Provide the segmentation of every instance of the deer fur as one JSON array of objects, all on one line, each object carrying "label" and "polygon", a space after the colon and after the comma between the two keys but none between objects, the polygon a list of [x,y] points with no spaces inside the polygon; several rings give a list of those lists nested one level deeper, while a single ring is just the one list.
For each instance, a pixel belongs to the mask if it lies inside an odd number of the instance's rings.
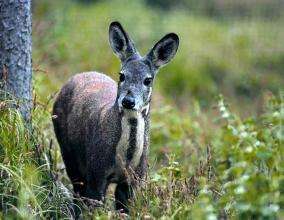
[{"label": "deer fur", "polygon": [[[118,84],[108,76],[97,72],[88,72],[75,75],[65,84],[58,95],[53,108],[53,121],[55,133],[60,146],[67,173],[73,185],[74,192],[81,196],[96,200],[103,201],[109,183],[117,183],[115,192],[116,206],[118,210],[128,211],[127,205],[132,196],[132,189],[138,182],[144,178],[147,170],[147,157],[149,145],[150,109],[153,82],[159,68],[169,62],[176,53],[179,42],[178,36],[173,33],[166,35],[154,46],[146,56],[142,57],[137,51],[133,42],[118,22],[111,22],[109,30],[109,36],[110,44],[114,52],[121,60],[120,80]],[[130,170],[134,175],[129,176]],[[128,178],[132,176],[136,178]]]}]

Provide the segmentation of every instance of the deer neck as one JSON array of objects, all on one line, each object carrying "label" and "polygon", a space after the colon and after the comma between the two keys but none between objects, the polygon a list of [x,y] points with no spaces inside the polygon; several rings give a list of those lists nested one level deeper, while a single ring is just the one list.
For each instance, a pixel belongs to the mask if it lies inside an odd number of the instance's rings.
[{"label": "deer neck", "polygon": [[141,112],[131,111],[123,111],[121,114],[121,135],[118,143],[116,149],[116,162],[122,167],[130,167],[134,169],[139,165],[141,157],[143,152],[146,133],[145,134],[146,123],[148,118],[149,111],[149,107]]}]

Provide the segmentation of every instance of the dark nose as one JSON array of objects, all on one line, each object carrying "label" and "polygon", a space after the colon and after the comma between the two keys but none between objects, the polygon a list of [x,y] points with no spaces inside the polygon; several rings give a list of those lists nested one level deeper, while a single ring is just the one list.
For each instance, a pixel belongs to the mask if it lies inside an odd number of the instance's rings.
[{"label": "dark nose", "polygon": [[133,109],[133,108],[135,105],[135,100],[134,98],[130,96],[127,96],[123,98],[122,102],[122,106],[127,109]]}]

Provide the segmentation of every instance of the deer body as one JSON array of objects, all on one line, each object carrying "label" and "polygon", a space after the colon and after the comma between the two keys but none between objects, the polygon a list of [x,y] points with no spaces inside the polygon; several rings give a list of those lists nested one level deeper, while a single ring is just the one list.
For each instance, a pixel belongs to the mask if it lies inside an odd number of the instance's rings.
[{"label": "deer body", "polygon": [[147,155],[149,144],[149,134],[150,104],[152,92],[152,82],[159,67],[168,62],[175,55],[178,45],[178,37],[174,34],[169,34],[157,43],[147,56],[141,57],[136,50],[132,41],[118,22],[113,22],[110,26],[110,43],[114,51],[122,61],[120,80],[118,84],[109,77],[103,74],[95,72],[82,73],[74,76],[63,86],[55,102],[53,110],[53,120],[54,128],[61,150],[67,173],[74,187],[74,192],[81,196],[103,201],[107,187],[111,183],[117,183],[115,195],[117,209],[127,211],[127,204],[132,195],[132,189],[137,183],[133,178],[129,178],[129,171],[133,172],[139,180],[144,178],[147,168]]}]

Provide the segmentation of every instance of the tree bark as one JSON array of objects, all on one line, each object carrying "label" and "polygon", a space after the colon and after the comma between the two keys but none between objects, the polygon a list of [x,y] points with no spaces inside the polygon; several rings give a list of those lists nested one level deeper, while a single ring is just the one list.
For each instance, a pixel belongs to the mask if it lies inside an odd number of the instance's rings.
[{"label": "tree bark", "polygon": [[1,98],[14,97],[18,102],[20,111],[25,120],[29,121],[31,117],[32,99],[32,71],[31,50],[32,46],[31,33],[31,0],[0,0],[0,92]]}]

